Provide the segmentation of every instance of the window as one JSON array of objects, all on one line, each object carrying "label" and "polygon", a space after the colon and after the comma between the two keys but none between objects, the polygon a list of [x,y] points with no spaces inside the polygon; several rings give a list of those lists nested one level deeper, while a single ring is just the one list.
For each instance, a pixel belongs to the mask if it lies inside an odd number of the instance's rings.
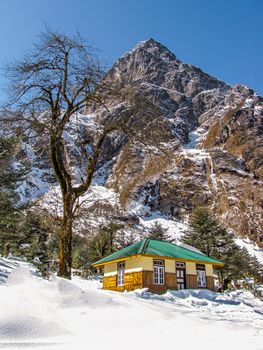
[{"label": "window", "polygon": [[123,286],[124,284],[125,267],[125,262],[119,262],[117,268],[117,286]]},{"label": "window", "polygon": [[183,262],[176,262],[176,268],[185,268],[185,263]]},{"label": "window", "polygon": [[206,280],[205,265],[199,264],[196,265],[197,273],[197,287],[205,288],[206,286]]},{"label": "window", "polygon": [[203,264],[196,264],[196,269],[199,270],[205,270],[205,265]]},{"label": "window", "polygon": [[154,260],[153,264],[154,266],[154,284],[163,285],[164,285],[164,261],[162,260]]}]

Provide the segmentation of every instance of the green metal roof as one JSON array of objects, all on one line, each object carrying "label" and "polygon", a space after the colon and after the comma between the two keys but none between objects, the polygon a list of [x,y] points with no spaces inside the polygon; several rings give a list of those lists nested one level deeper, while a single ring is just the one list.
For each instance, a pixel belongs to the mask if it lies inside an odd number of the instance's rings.
[{"label": "green metal roof", "polygon": [[223,263],[218,260],[214,259],[202,254],[192,250],[167,242],[149,239],[146,238],[127,247],[120,250],[94,263],[93,265],[102,265],[105,263],[116,260],[137,255],[152,255],[162,257],[178,258],[187,260],[191,260],[199,262],[205,262],[215,264],[219,264],[223,265]]}]

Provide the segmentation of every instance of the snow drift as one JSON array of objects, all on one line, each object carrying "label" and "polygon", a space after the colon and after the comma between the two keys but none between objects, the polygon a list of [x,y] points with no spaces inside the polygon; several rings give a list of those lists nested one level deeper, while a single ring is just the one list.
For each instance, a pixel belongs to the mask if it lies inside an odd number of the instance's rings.
[{"label": "snow drift", "polygon": [[0,347],[11,348],[32,347],[55,349],[69,349],[73,346],[77,349],[120,349],[149,348],[154,349],[178,347],[201,349],[232,349],[234,345],[240,349],[262,350],[263,324],[263,302],[253,297],[251,293],[242,291],[236,291],[223,294],[214,293],[204,290],[169,291],[163,295],[154,295],[143,289],[127,293],[110,292],[101,290],[101,283],[97,280],[89,281],[74,277],[72,281],[65,280],[54,276],[49,280],[45,280],[40,277],[37,270],[31,265],[17,260],[0,259],[0,275],[2,276],[0,288]]}]

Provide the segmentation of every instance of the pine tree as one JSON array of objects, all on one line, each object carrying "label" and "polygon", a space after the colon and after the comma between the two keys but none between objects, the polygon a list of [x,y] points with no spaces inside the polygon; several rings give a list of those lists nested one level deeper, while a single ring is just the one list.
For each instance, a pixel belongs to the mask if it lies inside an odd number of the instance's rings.
[{"label": "pine tree", "polygon": [[17,238],[16,227],[17,216],[11,200],[10,199],[8,194],[4,192],[0,192],[0,254],[7,257],[10,252],[12,242],[15,242]]},{"label": "pine tree", "polygon": [[27,258],[27,260],[33,262],[39,269],[43,276],[48,276],[49,266],[50,262],[50,258],[48,248],[48,241],[49,237],[50,229],[45,220],[45,216],[41,215],[38,213],[32,211],[28,211],[25,219],[23,223],[20,228],[20,230],[23,236],[18,242],[18,247],[17,254]]},{"label": "pine tree", "polygon": [[167,229],[157,222],[154,223],[154,224],[150,229],[147,236],[148,238],[162,241],[171,242],[169,243],[173,242],[173,240],[169,234],[167,233],[168,231],[168,229]]},{"label": "pine tree", "polygon": [[250,259],[249,266],[249,271],[251,275],[257,283],[262,283],[263,281],[263,267],[258,260],[255,255]]},{"label": "pine tree", "polygon": [[74,269],[83,270],[89,260],[89,243],[86,237],[83,237],[79,235],[75,234],[73,235],[72,248],[72,265]]},{"label": "pine tree", "polygon": [[219,278],[224,289],[227,289],[228,285],[231,281],[235,282],[239,279],[251,273],[250,267],[251,263],[251,258],[246,249],[240,249],[235,242],[235,236],[219,223],[211,214],[207,208],[197,208],[193,214],[190,222],[191,228],[189,232],[184,235],[182,241],[187,244],[195,247],[208,256],[218,259],[224,263],[224,267],[220,268],[218,271]]},{"label": "pine tree", "polygon": [[119,249],[119,243],[117,233],[119,230],[123,229],[124,225],[115,223],[111,223],[106,226],[102,226],[99,231],[93,238],[90,242],[89,247],[90,258],[90,262],[93,262],[102,258],[114,252],[118,249]]},{"label": "pine tree", "polygon": [[15,170],[12,165],[12,162],[18,146],[18,140],[14,137],[0,137],[0,180],[1,184],[0,197],[0,253],[6,257],[10,253],[20,256],[26,257],[30,261],[34,261],[38,266],[43,275],[47,273],[49,261],[47,242],[48,240],[48,228],[44,223],[44,217],[34,213],[24,206],[17,207],[17,196],[15,190],[20,181],[22,181],[29,170],[28,164],[22,164],[19,170]]},{"label": "pine tree", "polygon": [[204,208],[197,208],[194,212],[191,219],[190,223],[191,227],[190,231],[184,235],[183,240],[184,243],[194,246],[208,256],[213,257],[220,256],[224,255],[228,247],[232,247],[233,244],[235,244],[233,234],[231,234],[214,218],[213,218],[208,209]]},{"label": "pine tree", "polygon": [[18,170],[13,169],[12,164],[13,157],[19,140],[13,137],[1,137],[0,139],[0,181],[1,185],[0,192],[0,254],[7,256],[17,242],[21,237],[19,230],[17,229],[21,218],[21,213],[19,209],[15,204],[17,200],[15,190],[18,182],[22,180],[28,170],[24,165]]},{"label": "pine tree", "polygon": [[233,242],[232,244],[226,245],[224,250],[215,257],[220,260],[224,263],[224,267],[220,268],[218,272],[221,282],[224,288],[222,289],[227,289],[229,284],[232,280],[236,284],[238,280],[243,278],[249,274],[249,270],[250,256],[246,250],[242,249]]},{"label": "pine tree", "polygon": [[18,185],[23,179],[29,170],[28,164],[22,164],[20,168],[15,170],[12,165],[14,156],[17,150],[19,140],[14,137],[0,137],[0,180],[1,184],[0,195],[0,254],[7,256],[11,253],[15,255],[24,257],[38,265],[43,274],[47,273],[49,262],[48,248],[47,244],[49,233],[49,227],[45,223],[45,217],[30,210],[24,206],[17,206],[17,196],[15,191]]}]

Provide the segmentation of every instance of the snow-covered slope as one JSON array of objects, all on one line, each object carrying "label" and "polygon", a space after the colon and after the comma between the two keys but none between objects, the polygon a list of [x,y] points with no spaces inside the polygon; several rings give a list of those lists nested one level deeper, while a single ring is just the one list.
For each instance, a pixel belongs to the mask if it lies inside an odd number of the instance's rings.
[{"label": "snow-covered slope", "polygon": [[0,271],[3,283],[0,287],[0,347],[16,349],[23,347],[34,347],[46,349],[124,349],[145,348],[156,349],[171,348],[175,347],[189,349],[204,350],[208,349],[229,350],[235,347],[241,350],[262,350],[263,328],[263,302],[256,299],[249,292],[237,291],[222,294],[214,293],[205,290],[179,291],[168,292],[160,296],[149,293],[145,290],[123,293],[103,291],[99,280],[84,280],[74,277],[72,281],[65,280],[54,276],[49,280],[43,280],[32,266],[18,260],[0,259]]}]

